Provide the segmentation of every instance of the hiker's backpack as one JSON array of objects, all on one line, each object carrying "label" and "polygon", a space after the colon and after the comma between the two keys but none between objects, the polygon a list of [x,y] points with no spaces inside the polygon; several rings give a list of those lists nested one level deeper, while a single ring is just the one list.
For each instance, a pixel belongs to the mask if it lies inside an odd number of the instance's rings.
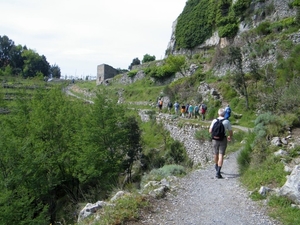
[{"label": "hiker's backpack", "polygon": [[225,128],[222,122],[225,120],[223,118],[222,120],[216,119],[217,120],[214,124],[212,128],[212,139],[221,141],[222,140],[224,139],[225,135]]},{"label": "hiker's backpack", "polygon": [[207,106],[204,104],[203,103],[201,108],[205,110],[206,111],[207,110]]}]

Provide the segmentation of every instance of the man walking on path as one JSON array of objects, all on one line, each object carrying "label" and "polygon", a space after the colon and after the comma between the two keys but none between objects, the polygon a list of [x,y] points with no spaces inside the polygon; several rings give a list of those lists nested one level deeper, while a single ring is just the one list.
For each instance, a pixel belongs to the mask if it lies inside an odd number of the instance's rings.
[{"label": "man walking on path", "polygon": [[[223,159],[226,151],[227,145],[227,141],[231,141],[231,140],[233,133],[231,125],[229,120],[224,119],[225,112],[222,108],[218,110],[218,118],[213,120],[209,128],[209,131],[212,135],[212,144],[214,152],[214,157],[216,173],[216,176],[218,179],[223,178],[221,174],[221,170],[223,163]],[[226,139],[226,133],[228,130],[228,135]]]}]

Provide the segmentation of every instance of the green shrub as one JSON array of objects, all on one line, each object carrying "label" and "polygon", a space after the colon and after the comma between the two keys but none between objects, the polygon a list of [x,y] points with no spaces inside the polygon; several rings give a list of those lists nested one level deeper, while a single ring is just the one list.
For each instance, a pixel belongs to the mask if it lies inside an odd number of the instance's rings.
[{"label": "green shrub", "polygon": [[243,173],[249,168],[251,161],[252,144],[255,138],[255,134],[254,133],[250,133],[245,137],[246,142],[244,146],[240,152],[237,158],[237,160],[239,167],[240,172]]},{"label": "green shrub", "polygon": [[171,143],[170,149],[166,152],[165,159],[167,164],[172,164],[185,165],[189,165],[190,163],[189,157],[188,156],[186,150],[181,142],[177,141],[175,141]]},{"label": "green shrub", "polygon": [[[108,205],[104,207],[101,211],[101,220],[97,220],[97,223],[93,222],[94,218],[95,217],[91,217],[92,221],[90,221],[94,224],[100,225],[115,224],[122,224],[130,221],[137,220],[139,219],[140,215],[139,213],[142,208],[145,208],[149,206],[149,204],[148,200],[145,196],[138,194],[128,194],[119,199],[115,202],[113,206],[112,205]],[[90,224],[87,219],[84,224]]]},{"label": "green shrub", "polygon": [[233,10],[236,16],[242,16],[245,11],[249,8],[251,1],[252,0],[240,0],[236,1],[233,5]]},{"label": "green shrub", "polygon": [[270,30],[271,23],[268,21],[266,21],[261,23],[257,26],[256,31],[259,35],[267,35],[271,33],[271,28]]},{"label": "green shrub", "polygon": [[170,176],[178,176],[185,175],[186,173],[184,166],[178,165],[172,164],[174,165],[166,165],[161,168],[157,169],[155,169],[151,170],[150,175],[154,176],[155,177],[159,178],[160,181],[163,178]]},{"label": "green shrub", "polygon": [[141,186],[145,186],[149,181],[161,181],[161,180],[170,176],[183,176],[186,174],[186,170],[183,166],[179,165],[171,164],[173,165],[166,165],[158,169],[154,169],[150,171],[150,173],[144,175],[142,178],[141,182]]},{"label": "green shrub", "polygon": [[201,142],[209,141],[211,140],[211,136],[207,129],[198,129],[195,133],[195,138]]},{"label": "green shrub", "polygon": [[300,121],[299,116],[293,113],[285,113],[287,114],[283,114],[280,118],[280,121],[281,119],[283,125],[286,127],[295,127],[300,126]]},{"label": "green shrub", "polygon": [[128,77],[133,77],[137,74],[138,70],[132,70],[127,73]]}]

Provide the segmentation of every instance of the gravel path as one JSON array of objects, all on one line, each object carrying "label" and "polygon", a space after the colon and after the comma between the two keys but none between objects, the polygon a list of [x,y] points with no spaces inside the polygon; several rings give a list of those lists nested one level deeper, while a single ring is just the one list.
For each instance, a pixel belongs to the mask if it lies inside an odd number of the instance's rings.
[{"label": "gravel path", "polygon": [[177,193],[171,192],[165,198],[160,200],[155,206],[154,212],[145,220],[139,224],[160,225],[216,225],[276,225],[282,224],[267,216],[265,208],[261,206],[256,202],[252,201],[248,196],[248,192],[240,185],[238,178],[239,176],[236,158],[238,153],[233,153],[224,160],[222,171],[223,179],[216,179],[213,164],[206,168],[197,170],[178,181]]}]

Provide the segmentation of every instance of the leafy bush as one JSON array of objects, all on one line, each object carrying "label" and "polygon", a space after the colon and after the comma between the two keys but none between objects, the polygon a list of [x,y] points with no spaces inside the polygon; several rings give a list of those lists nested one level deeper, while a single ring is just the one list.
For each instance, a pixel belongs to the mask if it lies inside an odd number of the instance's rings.
[{"label": "leafy bush", "polygon": [[142,63],[151,62],[151,61],[155,61],[156,57],[154,55],[152,56],[148,55],[150,54],[145,54],[143,58]]},{"label": "leafy bush", "polygon": [[127,73],[128,77],[133,77],[137,74],[138,70],[132,70]]},{"label": "leafy bush", "polygon": [[[139,194],[129,194],[125,195],[116,201],[112,207],[112,205],[108,205],[101,209],[101,220],[97,220],[96,224],[100,225],[115,224],[122,224],[126,222],[134,220],[138,220],[140,216],[139,213],[142,208],[147,208],[149,205],[148,199],[144,196]],[[87,223],[84,224],[88,224],[88,220]],[[91,220],[94,220],[94,216],[93,219]]]},{"label": "leafy bush", "polygon": [[166,165],[161,168],[157,169],[153,169],[149,174],[155,177],[159,178],[160,181],[163,178],[170,176],[176,176],[185,175],[186,173],[184,166],[178,165],[172,164],[174,165]]},{"label": "leafy bush", "polygon": [[284,127],[282,126],[280,118],[277,116],[269,112],[267,113],[261,114],[256,118],[255,123],[254,131],[257,135],[256,138],[256,142],[260,142],[262,139],[266,139],[266,137],[270,137],[269,138],[276,136],[280,133],[282,132]]},{"label": "leafy bush", "polygon": [[269,21],[266,21],[261,23],[257,26],[256,30],[259,35],[267,35],[271,33],[271,28],[270,30],[271,24]]},{"label": "leafy bush", "polygon": [[178,141],[173,141],[175,142],[171,143],[170,149],[167,151],[165,157],[167,165],[168,164],[189,165],[190,164],[188,155],[187,154],[186,150],[183,145],[183,144]]}]

